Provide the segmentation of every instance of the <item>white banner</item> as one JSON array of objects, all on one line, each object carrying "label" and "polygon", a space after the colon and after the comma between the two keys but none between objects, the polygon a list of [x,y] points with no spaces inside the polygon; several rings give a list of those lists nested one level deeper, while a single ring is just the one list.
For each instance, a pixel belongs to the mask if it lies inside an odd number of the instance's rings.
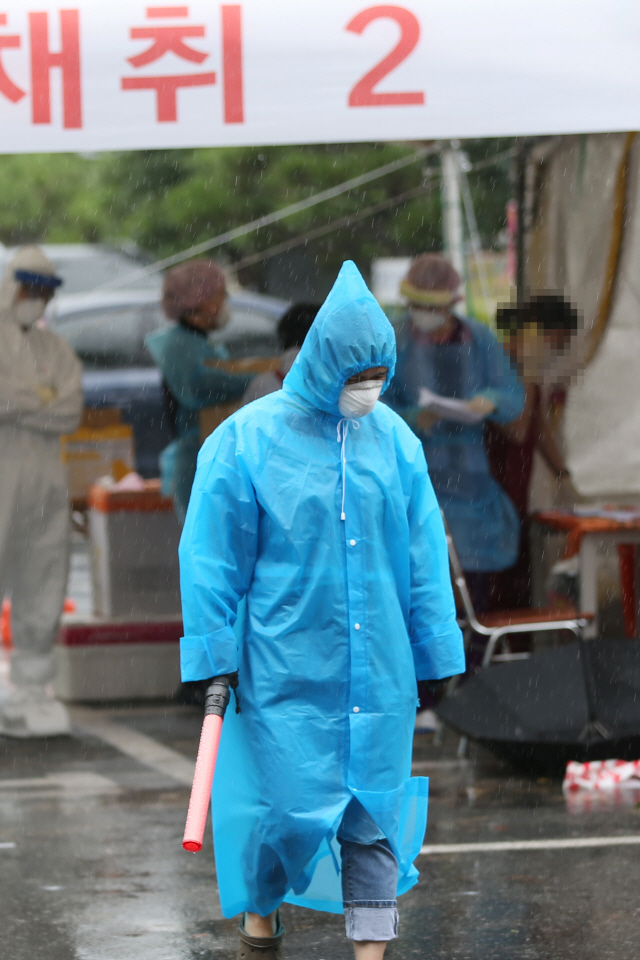
[{"label": "white banner", "polygon": [[640,129],[640,5],[634,0],[409,0],[395,4],[372,4],[364,0],[190,0],[184,5],[152,5],[136,0],[5,0],[0,7],[0,152],[83,151],[138,148],[393,140]]}]

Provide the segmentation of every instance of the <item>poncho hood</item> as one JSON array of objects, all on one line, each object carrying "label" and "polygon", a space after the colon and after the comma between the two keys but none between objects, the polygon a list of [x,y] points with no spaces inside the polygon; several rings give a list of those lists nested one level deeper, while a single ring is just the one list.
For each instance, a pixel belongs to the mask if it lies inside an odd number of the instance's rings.
[{"label": "poncho hood", "polygon": [[284,389],[295,393],[312,405],[329,414],[339,417],[338,399],[346,381],[352,376],[370,367],[385,366],[389,370],[383,393],[392,379],[396,361],[396,343],[394,330],[378,303],[366,285],[356,265],[351,261],[345,261],[332,289],[317,315],[294,364],[284,380]]}]

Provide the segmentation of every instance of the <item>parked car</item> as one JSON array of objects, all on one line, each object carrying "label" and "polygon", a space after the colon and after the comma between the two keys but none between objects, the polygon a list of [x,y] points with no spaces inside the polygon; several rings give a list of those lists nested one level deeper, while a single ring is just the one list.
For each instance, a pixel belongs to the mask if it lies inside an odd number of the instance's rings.
[{"label": "parked car", "polygon": [[[151,262],[149,256],[133,244],[123,248],[117,248],[104,244],[77,243],[78,244],[39,244],[44,253],[54,264],[58,273],[63,279],[62,294],[67,295],[94,291],[101,286],[115,280],[125,280],[135,271]],[[160,291],[162,280],[158,274],[150,274],[136,280],[127,279],[127,288]],[[17,247],[5,247],[0,244],[0,272],[16,253]]]},{"label": "parked car", "polygon": [[[172,437],[165,413],[160,374],[144,344],[146,335],[168,323],[161,309],[160,286],[156,284],[155,288],[65,295],[59,294],[48,307],[45,321],[72,346],[82,361],[84,368],[83,380],[85,405],[91,407],[119,407],[123,420],[133,427],[136,453],[136,468],[143,477],[154,477],[159,475],[158,456]],[[254,356],[272,356],[278,352],[276,329],[278,321],[289,305],[287,301],[245,291],[230,293],[229,302],[231,319],[225,328],[210,335],[211,340],[224,345],[230,358]]]}]

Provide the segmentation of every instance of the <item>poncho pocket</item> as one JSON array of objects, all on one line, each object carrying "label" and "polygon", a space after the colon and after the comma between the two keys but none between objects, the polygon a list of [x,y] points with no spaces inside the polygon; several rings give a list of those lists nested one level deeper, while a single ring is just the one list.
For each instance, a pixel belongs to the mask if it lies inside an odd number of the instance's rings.
[{"label": "poncho pocket", "polygon": [[426,830],[429,780],[423,776],[407,779],[398,789],[382,792],[352,790],[353,794],[367,811],[384,833],[398,861],[399,872],[398,881],[398,894],[402,894],[417,882],[418,874],[414,864],[423,843]]}]

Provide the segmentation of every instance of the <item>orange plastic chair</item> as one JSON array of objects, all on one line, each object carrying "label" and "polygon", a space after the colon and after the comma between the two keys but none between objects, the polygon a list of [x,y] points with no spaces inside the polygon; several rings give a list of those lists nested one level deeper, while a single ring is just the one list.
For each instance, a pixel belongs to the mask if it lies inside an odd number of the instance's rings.
[{"label": "orange plastic chair", "polygon": [[[582,632],[593,617],[589,615],[581,615],[571,606],[559,608],[545,607],[498,611],[482,615],[476,614],[458,554],[450,532],[444,520],[450,565],[455,590],[461,602],[463,615],[459,621],[465,636],[465,646],[468,647],[472,633],[488,637],[487,645],[481,666],[485,667],[494,662],[527,658],[531,654],[509,652],[507,637],[519,633],[565,630],[571,631],[578,639],[582,639]],[[506,651],[496,655],[495,649],[499,643]]]}]

